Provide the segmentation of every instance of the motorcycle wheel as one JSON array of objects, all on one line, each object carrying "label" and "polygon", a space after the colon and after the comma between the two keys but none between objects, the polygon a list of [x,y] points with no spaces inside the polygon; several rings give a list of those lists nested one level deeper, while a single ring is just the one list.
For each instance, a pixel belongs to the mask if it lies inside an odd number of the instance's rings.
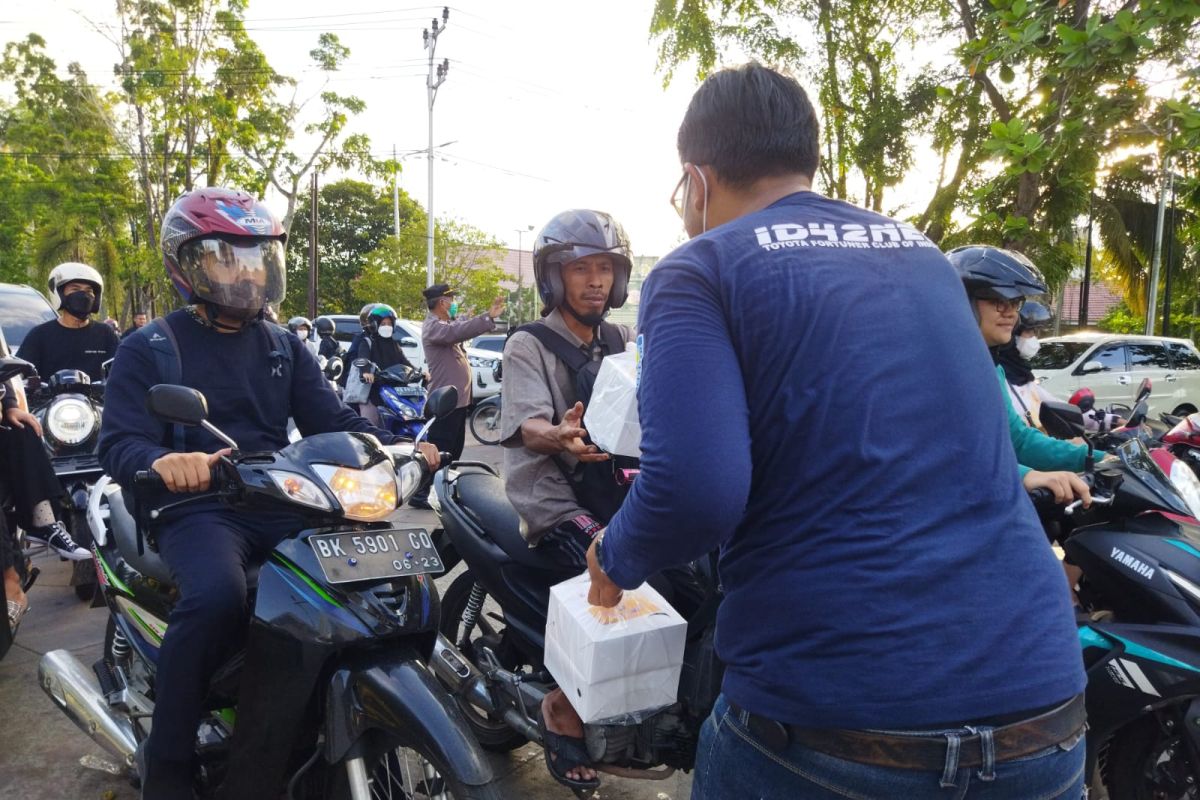
[{"label": "motorcycle wheel", "polygon": [[[1123,800],[1195,800],[1200,797],[1200,781],[1190,780],[1197,776],[1188,756],[1188,745],[1183,740],[1177,714],[1168,709],[1161,712],[1162,716],[1152,715],[1141,718],[1118,731],[1109,744],[1103,759],[1102,773],[1111,798]],[[1172,727],[1165,727],[1169,721]]]},{"label": "motorcycle wheel", "polygon": [[[464,656],[472,663],[478,665],[473,645],[485,637],[496,641],[500,639],[503,628],[494,626],[495,621],[482,612],[464,648],[460,643],[463,617],[467,609],[475,581],[469,569],[457,577],[443,596],[441,605],[440,632],[453,643],[461,647]],[[522,746],[528,741],[505,723],[459,698],[458,705],[476,738],[485,750],[498,753],[505,753]]]},{"label": "motorcycle wheel", "polygon": [[[424,749],[398,748],[375,750],[366,757],[366,772],[371,798],[385,798],[389,800],[422,800],[436,798],[452,798],[456,800],[503,800],[503,796],[493,784],[482,786],[467,786],[445,768],[435,756]],[[344,800],[351,798],[348,769],[344,766],[335,771],[333,791],[320,796]]]},{"label": "motorcycle wheel", "polygon": [[477,406],[471,415],[469,421],[472,435],[483,445],[498,445],[500,441],[500,406],[493,404],[482,404]]}]

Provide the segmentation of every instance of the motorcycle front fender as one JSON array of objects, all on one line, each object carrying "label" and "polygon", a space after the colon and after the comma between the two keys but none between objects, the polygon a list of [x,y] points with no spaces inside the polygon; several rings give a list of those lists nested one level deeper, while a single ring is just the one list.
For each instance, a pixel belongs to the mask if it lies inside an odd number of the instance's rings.
[{"label": "motorcycle front fender", "polygon": [[337,670],[332,676],[326,703],[326,759],[331,765],[344,758],[359,739],[371,731],[383,732],[399,746],[425,749],[468,786],[482,786],[493,780],[492,771],[454,700],[435,679],[413,650],[365,655],[355,663]]}]

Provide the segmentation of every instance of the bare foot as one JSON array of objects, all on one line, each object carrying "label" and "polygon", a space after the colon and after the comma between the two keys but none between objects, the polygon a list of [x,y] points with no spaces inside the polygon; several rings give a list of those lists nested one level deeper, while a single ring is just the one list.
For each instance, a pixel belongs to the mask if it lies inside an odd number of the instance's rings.
[{"label": "bare foot", "polygon": [[[582,721],[564,694],[560,689],[555,689],[544,698],[542,704],[542,715],[547,730],[554,733],[575,738],[582,738],[584,734]],[[594,780],[597,776],[596,770],[586,766],[579,766],[566,771],[565,773],[571,780],[584,781]],[[557,758],[552,752],[551,759]]]}]

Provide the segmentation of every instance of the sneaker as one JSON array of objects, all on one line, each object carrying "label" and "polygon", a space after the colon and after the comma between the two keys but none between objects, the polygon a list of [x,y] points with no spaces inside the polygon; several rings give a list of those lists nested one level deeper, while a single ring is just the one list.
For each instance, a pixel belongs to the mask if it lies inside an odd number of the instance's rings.
[{"label": "sneaker", "polygon": [[26,532],[26,538],[44,544],[64,558],[75,561],[91,559],[91,551],[77,544],[71,537],[61,521],[57,521],[51,525],[31,529]]}]

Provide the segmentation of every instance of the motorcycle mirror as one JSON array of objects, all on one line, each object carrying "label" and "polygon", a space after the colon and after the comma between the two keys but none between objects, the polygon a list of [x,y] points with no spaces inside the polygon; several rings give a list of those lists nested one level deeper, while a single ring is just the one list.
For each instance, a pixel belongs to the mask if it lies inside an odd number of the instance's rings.
[{"label": "motorcycle mirror", "polygon": [[426,419],[445,417],[454,411],[457,405],[458,391],[455,386],[445,386],[437,389],[430,393],[425,405],[425,413]]},{"label": "motorcycle mirror", "polygon": [[1095,406],[1095,398],[1094,393],[1089,389],[1083,388],[1078,390],[1070,397],[1068,402],[1078,407],[1085,413],[1091,411]]},{"label": "motorcycle mirror", "polygon": [[1139,386],[1135,396],[1135,406],[1139,403],[1147,398],[1151,395],[1152,383],[1149,378],[1143,378]]},{"label": "motorcycle mirror", "polygon": [[1084,375],[1096,373],[1104,371],[1105,368],[1103,363],[1097,360],[1092,360],[1087,362],[1079,369],[1079,373]]},{"label": "motorcycle mirror", "polygon": [[14,357],[0,359],[0,384],[17,377],[21,377],[31,381],[38,381],[36,370],[30,362]]},{"label": "motorcycle mirror", "polygon": [[402,337],[399,341],[400,347],[417,347],[418,345],[417,341],[411,337]]},{"label": "motorcycle mirror", "polygon": [[1071,404],[1051,401],[1047,401],[1042,403],[1039,409],[1039,417],[1048,434],[1056,438],[1069,439],[1083,435],[1085,428],[1082,409]]},{"label": "motorcycle mirror", "polygon": [[157,384],[150,389],[147,395],[146,406],[150,414],[164,422],[189,426],[198,426],[206,420],[208,411],[206,397],[197,390],[179,385]]},{"label": "motorcycle mirror", "polygon": [[157,384],[150,389],[147,395],[146,406],[151,415],[164,422],[188,426],[200,426],[234,450],[238,449],[237,442],[207,421],[207,402],[203,393],[188,387],[166,384]]},{"label": "motorcycle mirror", "polygon": [[1142,398],[1135,406],[1126,423],[1126,428],[1134,428],[1140,426],[1146,419],[1148,412],[1148,404],[1146,400]]}]

